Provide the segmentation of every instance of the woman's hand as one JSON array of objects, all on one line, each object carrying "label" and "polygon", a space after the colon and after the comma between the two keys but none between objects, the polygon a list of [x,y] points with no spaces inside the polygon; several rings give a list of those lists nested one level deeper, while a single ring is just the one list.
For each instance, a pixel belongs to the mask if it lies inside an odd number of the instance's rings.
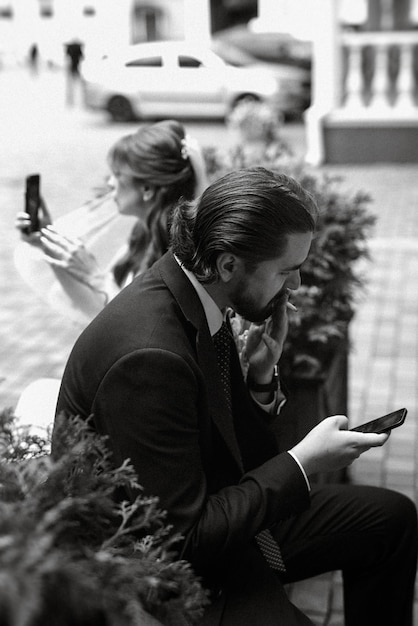
[{"label": "woman's hand", "polygon": [[66,271],[79,281],[101,291],[105,278],[104,274],[100,269],[94,256],[85,247],[82,241],[78,239],[72,239],[65,236],[56,231],[52,226],[48,226],[40,230],[40,244],[44,252],[46,261],[55,268],[59,268]]},{"label": "woman's hand", "polygon": [[276,306],[271,316],[264,324],[260,325],[251,324],[248,333],[246,345],[246,356],[249,366],[249,374],[254,381],[260,384],[265,384],[271,382],[273,374],[274,367],[280,359],[288,329],[288,325],[287,306],[289,294],[287,289],[276,302]]},{"label": "woman's hand", "polygon": [[[33,245],[40,245],[40,231],[29,232],[31,224],[30,215],[23,211],[16,214],[15,227],[19,230],[23,240]],[[38,217],[39,219],[40,229],[52,224],[51,215],[42,197],[40,200],[40,205]]]}]

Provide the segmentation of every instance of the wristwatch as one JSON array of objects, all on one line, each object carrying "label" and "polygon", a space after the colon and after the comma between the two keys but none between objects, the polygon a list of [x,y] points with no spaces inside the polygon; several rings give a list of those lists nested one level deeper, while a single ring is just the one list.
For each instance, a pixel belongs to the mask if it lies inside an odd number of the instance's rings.
[{"label": "wristwatch", "polygon": [[270,383],[261,384],[256,382],[252,380],[250,376],[247,377],[247,384],[249,388],[253,391],[258,392],[274,392],[278,389],[279,381],[278,367],[275,364],[274,368],[272,380]]}]

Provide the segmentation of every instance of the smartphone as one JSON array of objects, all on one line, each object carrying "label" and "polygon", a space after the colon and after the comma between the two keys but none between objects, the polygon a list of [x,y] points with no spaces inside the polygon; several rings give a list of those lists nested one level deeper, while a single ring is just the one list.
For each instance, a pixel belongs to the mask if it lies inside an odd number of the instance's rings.
[{"label": "smartphone", "polygon": [[25,230],[26,234],[30,234],[39,230],[40,224],[38,215],[41,202],[40,195],[40,174],[34,174],[29,176],[26,178],[25,189],[25,211],[30,215],[30,226]]},{"label": "smartphone", "polygon": [[404,422],[407,414],[407,409],[402,408],[379,418],[350,429],[351,431],[355,431],[367,433],[382,433],[387,432],[394,428],[401,426]]}]

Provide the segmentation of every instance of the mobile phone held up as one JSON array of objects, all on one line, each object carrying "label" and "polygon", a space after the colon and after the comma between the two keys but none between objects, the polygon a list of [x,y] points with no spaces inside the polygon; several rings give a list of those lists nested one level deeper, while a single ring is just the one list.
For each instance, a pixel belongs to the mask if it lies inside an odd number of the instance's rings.
[{"label": "mobile phone held up", "polygon": [[30,220],[30,226],[25,231],[26,234],[30,234],[39,230],[40,225],[39,220],[39,210],[41,202],[40,191],[40,174],[35,174],[27,176],[25,186],[25,212],[29,214]]},{"label": "mobile phone held up", "polygon": [[368,433],[383,433],[388,432],[394,428],[401,426],[404,422],[407,414],[407,409],[403,408],[366,423],[360,425],[349,430],[354,431]]}]

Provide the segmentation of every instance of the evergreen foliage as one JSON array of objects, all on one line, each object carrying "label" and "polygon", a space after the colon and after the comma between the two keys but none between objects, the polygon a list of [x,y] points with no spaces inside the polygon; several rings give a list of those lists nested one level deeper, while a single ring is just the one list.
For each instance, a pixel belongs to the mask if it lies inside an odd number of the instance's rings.
[{"label": "evergreen foliage", "polygon": [[[166,524],[164,512],[159,509],[157,499],[144,496],[132,466],[127,461],[115,469],[104,437],[97,436],[80,418],[59,421],[56,435],[58,443],[57,461],[48,454],[49,439],[30,434],[27,428],[17,426],[11,411],[0,413],[0,623],[4,626],[74,626],[149,626],[153,624],[182,625],[194,624],[200,619],[206,601],[206,594],[187,563],[176,558],[175,546],[179,539]],[[114,494],[127,490],[136,494],[132,501],[120,501]]]},{"label": "evergreen foliage", "polygon": [[343,190],[341,178],[328,176],[319,169],[310,167],[294,157],[290,149],[282,139],[280,132],[280,122],[272,108],[269,115],[265,104],[261,105],[253,102],[245,102],[236,109],[231,119],[232,128],[239,132],[237,144],[229,148],[207,147],[204,152],[211,182],[235,168],[259,166],[286,173],[300,182],[312,195],[318,204],[319,214],[316,231],[309,256],[301,271],[302,285],[290,298],[299,311],[289,313],[289,330],[280,364],[283,377],[321,378],[324,374],[337,348],[348,342],[348,324],[355,313],[357,299],[366,284],[362,261],[369,259],[368,238],[377,218],[369,209],[371,197],[363,191],[349,193]]},{"label": "evergreen foliage", "polygon": [[303,266],[301,273],[302,285],[292,296],[292,302],[298,307],[298,312],[290,312],[289,330],[281,364],[282,374],[309,377],[323,375],[338,347],[348,341],[348,325],[355,313],[357,300],[366,283],[365,276],[362,271],[365,267],[359,262],[369,259],[368,237],[375,222],[375,216],[368,211],[370,196],[362,190],[350,195],[339,188],[340,179],[306,171],[294,172],[295,177],[316,199],[319,209],[319,217],[309,256]]}]

